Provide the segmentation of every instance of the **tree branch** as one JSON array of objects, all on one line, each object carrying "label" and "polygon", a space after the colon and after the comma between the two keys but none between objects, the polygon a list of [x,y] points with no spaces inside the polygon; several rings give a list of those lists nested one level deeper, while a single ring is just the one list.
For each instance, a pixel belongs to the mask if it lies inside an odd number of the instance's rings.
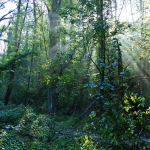
[{"label": "tree branch", "polygon": [[16,63],[14,62],[25,57],[29,55],[34,55],[32,54],[37,55],[37,53],[35,52],[28,52],[26,53],[16,55],[16,57],[11,59],[7,62],[5,64],[1,64],[0,67],[0,72],[3,71],[7,70],[11,64]]},{"label": "tree branch", "polygon": [[0,5],[0,9],[3,9],[5,4],[8,2],[2,2]]},{"label": "tree branch", "polygon": [[7,19],[11,19],[7,17],[6,19],[6,16],[8,15],[13,12],[14,12],[15,8],[14,10],[10,10],[7,14],[4,15],[0,18],[0,22]]},{"label": "tree branch", "polygon": [[81,115],[80,117],[83,117],[84,115],[89,109],[99,98],[98,96],[85,110]]}]

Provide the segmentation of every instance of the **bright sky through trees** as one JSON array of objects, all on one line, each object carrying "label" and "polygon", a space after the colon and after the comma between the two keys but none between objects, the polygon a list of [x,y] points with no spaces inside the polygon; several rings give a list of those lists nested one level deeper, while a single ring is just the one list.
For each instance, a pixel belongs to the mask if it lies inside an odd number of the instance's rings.
[{"label": "bright sky through trees", "polygon": [[[17,7],[16,6],[15,4],[11,2],[7,2],[5,5],[5,8],[4,9],[0,9],[0,18],[4,16],[6,14],[11,10],[13,10]],[[0,44],[0,53],[3,53],[5,50],[5,45],[3,41],[1,39]],[[7,25],[9,21],[9,19],[7,19],[0,22],[0,27],[4,25]],[[4,33],[2,38],[1,36],[2,39],[6,37],[6,36]],[[10,14],[6,17],[8,17],[12,14]]]},{"label": "bright sky through trees", "polygon": [[[121,1],[117,1],[117,20],[121,21],[125,21],[132,22],[132,23],[138,19],[139,18],[139,14],[138,7],[136,5],[135,0],[132,0],[132,2],[129,0],[119,0]],[[8,13],[10,10],[14,10],[16,7],[16,5],[12,2],[8,2],[5,4],[5,8],[0,10],[0,18],[4,15]],[[0,47],[0,53],[3,53],[5,48],[4,42],[0,41],[1,46]],[[9,20],[10,19],[5,19],[7,20],[4,20],[0,22],[0,26],[8,24]],[[8,18],[11,14],[7,16]],[[4,36],[1,38],[5,38]]]},{"label": "bright sky through trees", "polygon": [[129,1],[131,0],[119,0],[121,1],[117,1],[117,19],[120,21],[124,21],[133,22],[137,20],[139,16],[139,13],[138,8],[136,4],[135,0]]},{"label": "bright sky through trees", "polygon": [[[8,13],[10,10],[14,10],[16,7],[16,5],[12,2],[8,2],[5,4],[5,8],[4,9],[0,9],[0,18],[4,15]],[[1,22],[0,21],[0,26],[4,24],[4,23],[8,23],[9,20],[5,20]],[[9,14],[9,16],[10,16],[10,15]]]}]

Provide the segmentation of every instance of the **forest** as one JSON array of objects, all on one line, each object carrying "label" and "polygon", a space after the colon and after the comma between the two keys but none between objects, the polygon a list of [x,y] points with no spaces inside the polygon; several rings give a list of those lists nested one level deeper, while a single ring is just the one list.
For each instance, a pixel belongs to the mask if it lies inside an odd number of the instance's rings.
[{"label": "forest", "polygon": [[150,47],[150,0],[0,0],[0,150],[150,150]]}]

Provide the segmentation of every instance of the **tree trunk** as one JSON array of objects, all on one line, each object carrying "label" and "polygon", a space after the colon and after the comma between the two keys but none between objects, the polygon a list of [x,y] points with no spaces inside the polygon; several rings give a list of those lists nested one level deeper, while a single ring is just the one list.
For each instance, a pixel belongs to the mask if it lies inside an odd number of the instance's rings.
[{"label": "tree trunk", "polygon": [[122,54],[118,41],[118,39],[116,39],[117,41],[116,40],[117,44],[118,56],[118,71],[119,85],[119,90],[120,100],[123,105],[123,100],[122,100],[124,96],[123,80],[123,73],[124,75],[123,70],[122,55]]},{"label": "tree trunk", "polygon": [[[15,30],[15,46],[14,44],[15,48],[15,52],[18,53],[19,47],[20,45],[19,40],[20,42],[19,38],[19,34],[18,36],[19,30],[18,32],[19,27],[19,23],[20,19],[21,15],[20,17],[21,5],[21,0],[19,0],[18,4],[17,13],[16,27]],[[10,74],[9,81],[5,96],[4,100],[4,104],[7,105],[9,101],[10,96],[12,91],[12,82],[14,78],[15,68],[15,64],[14,62],[11,66],[11,70]],[[21,34],[21,31],[20,32]]]},{"label": "tree trunk", "polygon": [[5,96],[4,100],[4,104],[7,105],[8,105],[9,99],[11,94],[12,88],[12,82],[14,78],[14,71],[15,67],[14,69],[15,65],[13,64],[11,68],[10,76],[9,81],[9,82]]},{"label": "tree trunk", "polygon": [[[50,25],[50,43],[48,55],[50,58],[54,58],[55,57],[57,52],[58,52],[58,37],[57,39],[56,34],[57,28],[59,24],[59,16],[57,12],[58,9],[60,9],[61,0],[52,0],[52,8],[51,12],[48,5],[48,1],[46,5],[47,7],[49,17]],[[51,85],[49,85],[48,90],[48,106],[50,113],[54,113],[54,101],[55,87],[54,87]],[[53,73],[51,72],[49,72],[49,74],[51,77]]]},{"label": "tree trunk", "polygon": [[[99,57],[100,58],[101,58],[103,65],[102,66],[101,81],[104,82],[105,70],[105,31],[101,31],[101,36],[98,38],[100,38],[99,45],[100,43],[100,48],[99,52],[100,50]],[[103,28],[104,28],[105,24],[104,15],[103,16],[104,11],[103,13],[104,9],[104,4],[103,0],[100,0],[100,11],[99,9],[100,18],[99,18]]]},{"label": "tree trunk", "polygon": [[[33,55],[32,53],[31,57],[29,69],[29,73],[27,87],[25,98],[24,103],[25,107],[26,106],[28,102],[29,92],[30,87],[31,75],[33,67]],[[36,13],[36,4],[34,0],[33,1],[33,5],[34,11],[33,9],[34,23],[34,28],[33,41],[32,50],[34,53],[35,49],[35,45],[36,33],[37,20]]]}]

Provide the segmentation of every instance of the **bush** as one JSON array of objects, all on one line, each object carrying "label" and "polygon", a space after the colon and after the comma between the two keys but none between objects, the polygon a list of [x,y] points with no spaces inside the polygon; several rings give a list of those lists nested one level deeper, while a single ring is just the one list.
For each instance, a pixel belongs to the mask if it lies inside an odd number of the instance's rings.
[{"label": "bush", "polygon": [[46,115],[42,115],[42,114],[38,116],[36,120],[33,121],[30,131],[32,135],[39,139],[43,141],[50,141],[52,137],[53,137],[55,132],[53,131],[55,131],[54,128],[54,123],[50,117],[51,116]]},{"label": "bush", "polygon": [[15,105],[11,105],[5,106],[2,104],[1,103],[0,110],[0,125],[2,126],[3,124],[7,125],[5,124],[17,124],[22,116],[25,110],[25,107],[22,105],[17,106]]},{"label": "bush", "polygon": [[29,135],[30,133],[29,132],[34,120],[36,119],[36,114],[34,113],[32,108],[31,107],[27,107],[24,113],[24,114],[21,119],[18,126],[18,132],[23,135]]}]

